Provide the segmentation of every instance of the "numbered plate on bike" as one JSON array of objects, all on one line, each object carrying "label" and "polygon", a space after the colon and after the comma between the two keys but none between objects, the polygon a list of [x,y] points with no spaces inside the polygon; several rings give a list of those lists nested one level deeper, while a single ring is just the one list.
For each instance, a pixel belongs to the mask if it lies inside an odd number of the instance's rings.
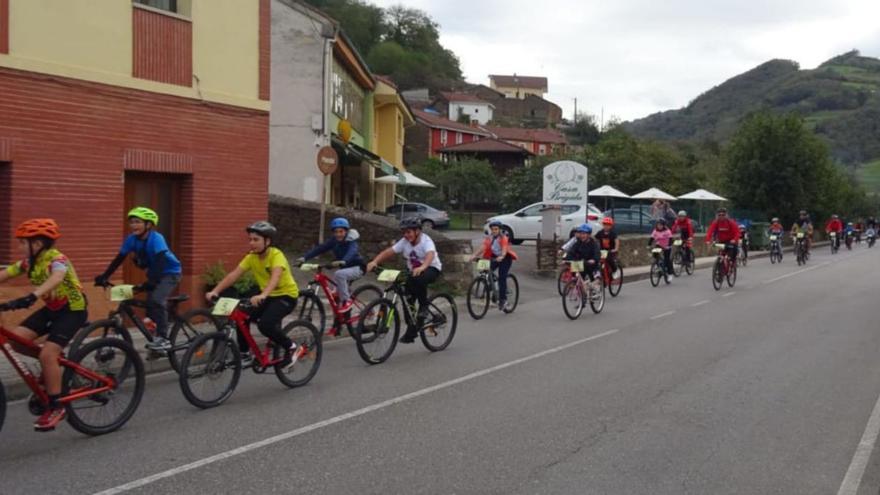
[{"label": "numbered plate on bike", "polygon": [[601,250],[600,253],[601,259],[605,259],[608,257],[609,251],[607,250]]},{"label": "numbered plate on bike", "polygon": [[239,303],[239,299],[233,298],[227,298],[219,298],[213,308],[212,314],[218,316],[229,316],[235,309]]},{"label": "numbered plate on bike", "polygon": [[383,282],[394,282],[399,276],[401,272],[400,270],[383,270],[377,277],[378,281]]},{"label": "numbered plate on bike", "polygon": [[837,234],[833,232],[829,234],[831,238],[836,238],[837,236]]},{"label": "numbered plate on bike", "polygon": [[679,239],[677,240],[676,240],[672,243],[676,246],[682,246],[683,244],[683,240]]},{"label": "numbered plate on bike", "polygon": [[305,263],[300,266],[301,271],[306,272],[313,272],[318,270],[319,266],[318,264],[305,264]]},{"label": "numbered plate on bike", "polygon": [[798,240],[799,239],[802,239],[806,236],[804,235],[806,234],[798,232],[796,236]]},{"label": "numbered plate on bike", "polygon": [[654,254],[661,254],[663,250],[661,249],[663,248],[653,248],[651,252]]},{"label": "numbered plate on bike", "polygon": [[726,247],[726,245],[722,243],[716,243],[715,246],[716,248],[721,249],[725,249]]},{"label": "numbered plate on bike", "polygon": [[583,272],[584,270],[584,262],[582,261],[571,261],[570,264],[570,270],[573,272]]},{"label": "numbered plate on bike", "polygon": [[774,235],[771,235],[770,237],[770,241],[776,241],[778,240],[778,236]]},{"label": "numbered plate on bike", "polygon": [[490,270],[491,264],[490,260],[484,259],[480,259],[477,263],[477,269],[480,271],[486,271]]},{"label": "numbered plate on bike", "polygon": [[110,290],[110,297],[111,301],[117,302],[130,300],[134,298],[134,285],[115,285]]}]

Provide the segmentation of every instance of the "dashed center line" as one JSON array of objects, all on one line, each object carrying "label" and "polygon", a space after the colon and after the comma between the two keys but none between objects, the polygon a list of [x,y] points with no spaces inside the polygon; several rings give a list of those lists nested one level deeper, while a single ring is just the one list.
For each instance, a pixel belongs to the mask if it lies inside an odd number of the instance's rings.
[{"label": "dashed center line", "polygon": [[691,304],[691,307],[698,307],[709,303],[711,301],[707,300],[702,300],[695,303]]},{"label": "dashed center line", "polygon": [[736,294],[737,292],[735,291],[731,291],[733,292],[729,292],[722,295],[722,297],[727,298],[725,297],[730,297]]},{"label": "dashed center line", "polygon": [[656,320],[665,317],[670,316],[676,313],[676,311],[672,310],[674,311],[670,311],[656,315],[650,318],[650,320]]}]

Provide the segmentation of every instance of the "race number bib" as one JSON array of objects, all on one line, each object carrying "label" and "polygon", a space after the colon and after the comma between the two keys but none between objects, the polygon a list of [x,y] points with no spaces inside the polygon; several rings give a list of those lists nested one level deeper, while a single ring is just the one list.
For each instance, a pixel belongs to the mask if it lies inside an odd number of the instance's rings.
[{"label": "race number bib", "polygon": [[490,270],[491,264],[490,260],[482,259],[480,259],[477,263],[477,269],[480,271],[486,271]]},{"label": "race number bib", "polygon": [[130,300],[134,297],[133,291],[134,285],[117,285],[112,287],[110,291],[110,295],[111,301],[118,302]]},{"label": "race number bib", "polygon": [[218,316],[229,316],[235,309],[239,303],[239,299],[233,298],[221,298],[217,300],[217,301],[212,311],[212,314]]},{"label": "race number bib", "polygon": [[377,277],[378,281],[383,282],[394,282],[398,278],[400,274],[400,270],[383,270]]}]

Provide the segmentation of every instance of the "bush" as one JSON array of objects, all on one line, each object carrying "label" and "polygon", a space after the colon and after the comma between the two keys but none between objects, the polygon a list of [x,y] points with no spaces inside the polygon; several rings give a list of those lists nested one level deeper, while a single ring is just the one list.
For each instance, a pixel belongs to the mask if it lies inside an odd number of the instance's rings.
[{"label": "bush", "polygon": [[[210,290],[217,286],[220,282],[228,273],[221,260],[211,265],[208,265],[201,277],[206,289]],[[243,297],[254,294],[259,288],[253,276],[250,272],[246,272],[241,278],[234,283],[232,288],[236,291],[237,295]]]}]

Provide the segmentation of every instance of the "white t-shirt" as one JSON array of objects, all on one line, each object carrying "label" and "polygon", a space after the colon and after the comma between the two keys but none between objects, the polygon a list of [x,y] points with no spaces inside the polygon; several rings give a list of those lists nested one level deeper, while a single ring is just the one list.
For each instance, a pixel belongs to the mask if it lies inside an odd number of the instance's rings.
[{"label": "white t-shirt", "polygon": [[427,234],[421,233],[417,245],[413,245],[403,237],[391,247],[396,254],[401,254],[406,258],[409,269],[413,270],[419,267],[423,264],[428,253],[432,252],[436,253],[430,265],[438,270],[442,270],[442,265],[433,240]]}]

